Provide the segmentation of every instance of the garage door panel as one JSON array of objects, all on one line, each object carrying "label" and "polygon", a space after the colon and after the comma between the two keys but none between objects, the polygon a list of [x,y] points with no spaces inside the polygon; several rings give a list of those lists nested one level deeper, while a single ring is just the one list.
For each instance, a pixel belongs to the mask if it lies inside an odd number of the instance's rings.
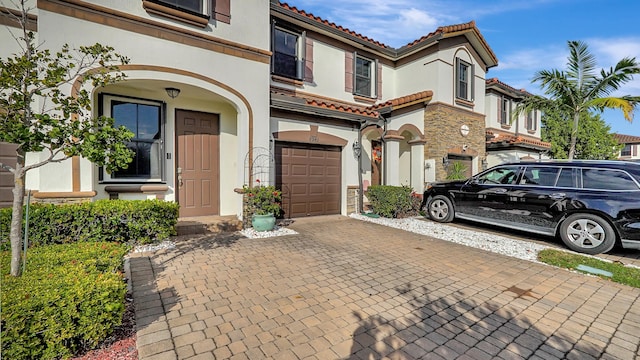
[{"label": "garage door panel", "polygon": [[285,143],[277,142],[276,147],[276,158],[278,162],[276,166],[276,186],[283,190],[283,207],[286,216],[295,217],[317,215],[340,214],[341,164],[341,153],[339,147]]}]

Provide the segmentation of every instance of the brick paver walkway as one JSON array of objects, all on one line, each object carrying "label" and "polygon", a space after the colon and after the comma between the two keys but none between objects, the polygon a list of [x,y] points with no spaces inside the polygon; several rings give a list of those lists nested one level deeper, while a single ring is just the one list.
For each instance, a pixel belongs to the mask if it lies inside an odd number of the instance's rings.
[{"label": "brick paver walkway", "polygon": [[297,221],[292,226],[300,235],[263,239],[248,239],[233,235],[195,238],[178,243],[176,249],[130,259],[137,322],[139,358],[143,360],[172,359],[451,359],[640,359],[640,290],[579,274],[343,217],[322,217]]}]

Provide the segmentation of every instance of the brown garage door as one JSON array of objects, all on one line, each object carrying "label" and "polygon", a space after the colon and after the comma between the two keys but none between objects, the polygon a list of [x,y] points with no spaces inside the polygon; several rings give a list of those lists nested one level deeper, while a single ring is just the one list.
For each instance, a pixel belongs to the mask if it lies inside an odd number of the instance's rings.
[{"label": "brown garage door", "polygon": [[283,190],[283,208],[285,212],[285,217],[297,217],[334,214],[340,214],[341,185],[341,147],[329,146],[320,146],[277,142],[275,154],[276,164],[276,187]]},{"label": "brown garage door", "polygon": [[[12,192],[14,181],[14,177],[12,173],[7,170],[0,168],[0,207],[12,207],[13,196]],[[0,142],[0,162],[14,168],[17,162],[16,153],[17,145],[13,144]]]}]

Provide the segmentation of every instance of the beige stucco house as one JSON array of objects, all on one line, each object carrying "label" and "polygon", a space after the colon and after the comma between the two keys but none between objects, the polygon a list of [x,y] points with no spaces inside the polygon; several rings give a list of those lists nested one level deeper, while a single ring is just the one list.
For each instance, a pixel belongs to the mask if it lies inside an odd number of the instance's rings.
[{"label": "beige stucco house", "polygon": [[[533,141],[521,157],[537,155],[546,144],[539,142],[539,115],[534,126],[518,122],[507,128],[495,122],[496,100],[489,96],[514,95],[508,87],[487,82],[487,71],[499,62],[473,21],[462,24],[441,27],[400,48],[391,47],[285,3],[260,0],[173,1],[169,0],[113,1],[109,0],[39,0],[32,14],[32,28],[37,32],[38,42],[54,50],[66,43],[76,46],[98,42],[113,46],[132,61],[121,69],[127,74],[126,80],[108,87],[87,89],[93,94],[95,115],[111,116],[137,134],[130,146],[138,156],[129,168],[110,175],[84,159],[75,158],[28,173],[27,185],[38,201],[82,201],[105,198],[138,199],[159,198],[181,204],[181,216],[242,215],[242,197],[235,190],[245,185],[272,183],[283,190],[285,217],[347,213],[357,210],[360,190],[372,184],[406,185],[421,193],[426,183],[445,178],[449,164],[455,161],[466,163],[469,174],[476,173],[493,160],[487,150],[487,134],[501,131]],[[0,31],[2,44],[15,44],[10,31],[18,31],[4,7],[0,21],[7,26]],[[7,56],[18,49],[14,45],[0,47],[0,56]],[[28,154],[32,161],[42,154]]]},{"label": "beige stucco house", "polygon": [[618,142],[620,144],[624,145],[619,154],[618,159],[621,160],[631,160],[636,161],[640,160],[640,137],[636,136],[622,134],[616,133],[614,135]]}]

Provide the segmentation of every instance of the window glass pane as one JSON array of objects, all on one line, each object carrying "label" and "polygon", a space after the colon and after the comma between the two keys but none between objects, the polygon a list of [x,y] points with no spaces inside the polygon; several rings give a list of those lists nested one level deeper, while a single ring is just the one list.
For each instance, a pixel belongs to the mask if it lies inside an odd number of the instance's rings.
[{"label": "window glass pane", "polygon": [[478,182],[482,184],[511,184],[515,181],[519,168],[520,167],[515,166],[513,167],[502,167],[494,169],[482,174],[478,178]]},{"label": "window glass pane", "polygon": [[158,0],[158,2],[173,6],[179,8],[189,10],[198,13],[203,13],[202,0]]},{"label": "window glass pane", "polygon": [[631,156],[631,146],[630,144],[626,144],[622,150],[621,152],[621,156]]},{"label": "window glass pane", "polygon": [[298,42],[299,36],[279,29],[275,29],[274,34],[274,49],[273,60],[274,66],[273,70],[275,74],[288,77],[296,78],[300,76],[298,73]]},{"label": "window glass pane", "polygon": [[124,126],[132,132],[134,133],[135,138],[137,134],[136,104],[113,101],[112,104],[111,117],[115,119],[114,125],[117,127]]},{"label": "window glass pane", "polygon": [[160,170],[161,150],[160,140],[162,135],[161,132],[161,116],[160,107],[161,106],[113,100],[111,103],[111,115],[115,120],[115,124],[119,126],[123,125],[133,132],[134,136],[127,145],[134,153],[134,158],[127,169],[119,170],[110,175],[113,178],[160,178],[161,174]]},{"label": "window glass pane", "polygon": [[601,169],[582,169],[583,188],[605,190],[638,190],[638,187],[635,183],[625,172],[613,170]]},{"label": "window glass pane", "polygon": [[468,93],[468,81],[469,81],[468,77],[469,67],[465,62],[459,61],[458,66],[458,91],[457,98],[467,99],[469,98]]},{"label": "window glass pane", "polygon": [[355,93],[359,95],[370,96],[372,95],[372,78],[371,74],[373,62],[367,59],[357,57],[356,59],[355,78],[356,82],[355,89]]},{"label": "window glass pane", "polygon": [[561,170],[559,178],[558,178],[556,186],[559,187],[576,187],[576,185],[574,181],[573,170],[571,169],[563,168]]},{"label": "window glass pane", "polygon": [[138,133],[137,138],[142,139],[160,139],[160,125],[159,118],[160,120],[159,112],[160,110],[158,106],[147,105],[140,104],[138,107]]},{"label": "window glass pane", "polygon": [[550,167],[543,167],[527,166],[523,176],[520,182],[521,185],[542,186],[555,186],[555,184],[559,169]]}]

